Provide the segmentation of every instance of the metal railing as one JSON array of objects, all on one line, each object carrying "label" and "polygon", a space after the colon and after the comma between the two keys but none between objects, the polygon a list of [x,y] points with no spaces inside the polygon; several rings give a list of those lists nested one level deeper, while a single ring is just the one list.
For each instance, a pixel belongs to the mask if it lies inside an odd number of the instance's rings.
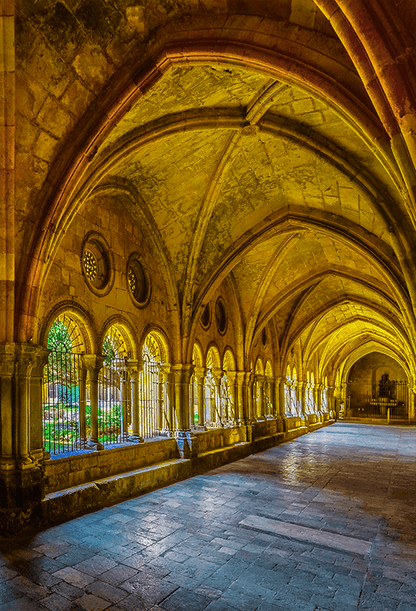
[{"label": "metal railing", "polygon": [[408,417],[408,383],[405,381],[398,381],[388,380],[388,382],[378,382],[374,383],[360,380],[357,380],[348,382],[347,391],[347,416],[389,420],[406,420]]},{"label": "metal railing", "polygon": [[44,450],[53,454],[58,454],[76,450],[78,446],[80,427],[79,428],[80,417],[79,407],[80,399],[79,375],[82,366],[81,355],[68,352],[51,351],[48,362],[44,369],[42,406],[43,404],[43,430]]}]

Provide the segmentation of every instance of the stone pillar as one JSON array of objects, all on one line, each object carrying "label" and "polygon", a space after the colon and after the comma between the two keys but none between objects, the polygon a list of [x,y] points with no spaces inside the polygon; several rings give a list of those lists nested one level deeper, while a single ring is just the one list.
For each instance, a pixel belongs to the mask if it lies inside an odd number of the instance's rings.
[{"label": "stone pillar", "polygon": [[246,373],[243,371],[238,371],[236,374],[236,419],[239,424],[245,424],[245,419],[244,415],[245,411],[245,379]]},{"label": "stone pillar", "polygon": [[174,373],[170,367],[167,374],[167,398],[168,402],[167,411],[167,417],[169,421],[169,425],[172,436],[176,425],[175,420],[175,413],[174,409],[175,401],[175,380]]},{"label": "stone pillar", "polygon": [[281,418],[284,418],[286,415],[286,406],[285,385],[285,378],[283,378],[285,377],[279,378],[279,409]]},{"label": "stone pillar", "polygon": [[257,377],[256,375],[258,387],[258,399],[259,401],[256,416],[256,420],[259,419],[264,419],[264,399],[263,395],[264,383],[264,376],[260,375],[258,375]]},{"label": "stone pillar", "polygon": [[212,412],[214,425],[215,424],[218,426],[223,426],[223,418],[221,412],[221,380],[224,372],[220,369],[213,369],[212,374],[214,382],[215,387],[214,392],[214,402]]},{"label": "stone pillar", "polygon": [[190,425],[189,394],[189,384],[193,371],[193,365],[174,365],[172,369],[174,377],[175,391],[175,402],[174,406],[175,412],[176,429],[183,431],[190,431]]},{"label": "stone pillar", "polygon": [[[0,444],[0,531],[12,534],[18,532],[23,524],[29,522],[33,523],[44,493],[43,471],[42,400],[41,396],[42,382],[41,372],[48,353],[42,346],[26,343],[2,343],[0,347],[0,413],[1,419]],[[34,372],[33,385],[31,377]]]},{"label": "stone pillar", "polygon": [[316,392],[316,411],[319,412],[321,411],[322,403],[322,395],[323,385],[322,383],[318,384],[316,382],[315,386]]},{"label": "stone pillar", "polygon": [[265,383],[268,390],[265,395],[265,399],[267,399],[267,404],[266,402],[267,407],[266,412],[267,410],[266,416],[270,418],[275,418],[276,414],[275,395],[274,382],[273,378],[267,377]]},{"label": "stone pillar", "polygon": [[204,385],[205,369],[201,367],[196,367],[194,371],[197,380],[198,396],[198,413],[199,417],[198,426],[205,426],[205,387]]},{"label": "stone pillar", "polygon": [[129,375],[131,387],[132,407],[132,427],[133,429],[132,434],[129,438],[129,441],[144,442],[144,438],[140,434],[140,414],[139,391],[139,377],[143,367],[143,361],[135,360],[129,360],[127,363],[127,368]]},{"label": "stone pillar", "polygon": [[[0,106],[0,224],[1,229],[0,238],[0,342],[12,342],[14,338],[15,298],[15,193],[15,77],[15,32],[14,21],[15,1],[0,3],[1,56],[0,87],[2,102]],[[6,364],[4,372],[8,369]]]},{"label": "stone pillar", "polygon": [[39,347],[36,357],[36,360],[33,366],[30,379],[30,427],[29,431],[30,443],[30,456],[36,460],[43,460],[44,456],[43,443],[43,380],[44,368],[48,361],[49,350]]},{"label": "stone pillar", "polygon": [[98,382],[99,372],[103,365],[104,357],[96,355],[83,355],[83,361],[89,373],[90,387],[91,426],[91,435],[87,445],[89,449],[101,450],[104,449],[103,444],[99,443],[98,438]]},{"label": "stone pillar", "polygon": [[15,462],[13,438],[13,407],[14,403],[13,398],[13,381],[15,362],[16,344],[12,343],[0,344],[0,421],[1,425],[0,430],[0,471],[8,471],[15,468]]},{"label": "stone pillar", "polygon": [[245,379],[245,401],[244,420],[245,424],[250,424],[253,420],[253,378],[251,372],[246,372]]},{"label": "stone pillar", "polygon": [[[189,403],[190,419],[190,423],[191,427],[195,426],[195,413],[196,415],[195,408],[195,378],[193,374],[190,379],[189,386]],[[198,415],[198,420],[199,418],[199,413]]]},{"label": "stone pillar", "polygon": [[411,388],[409,384],[409,400],[408,415],[408,419],[410,420],[414,420],[415,418],[415,409],[416,391],[416,387],[414,386],[412,387]]},{"label": "stone pillar", "polygon": [[327,410],[331,417],[334,417],[335,413],[335,395],[334,390],[335,392],[335,387],[333,386],[328,386],[327,389]]},{"label": "stone pillar", "polygon": [[228,371],[227,376],[229,387],[228,385],[228,390],[231,396],[232,409],[228,403],[227,408],[227,420],[233,424],[233,425],[237,424],[238,419],[237,417],[236,394],[236,383],[237,371]]},{"label": "stone pillar", "polygon": [[302,418],[305,418],[306,412],[306,402],[305,397],[307,385],[304,381],[299,381],[297,385],[297,396],[300,406],[300,414]]},{"label": "stone pillar", "polygon": [[79,386],[79,412],[80,424],[79,439],[77,445],[81,448],[85,448],[87,443],[86,407],[87,402],[86,398],[87,384],[87,370],[83,364],[81,365],[78,372]]},{"label": "stone pillar", "polygon": [[119,376],[120,384],[120,396],[121,408],[120,412],[121,420],[120,441],[126,441],[128,437],[128,408],[127,404],[128,398],[128,384],[127,373],[125,364],[117,366],[117,372]]},{"label": "stone pillar", "polygon": [[183,365],[179,364],[172,367],[175,389],[175,405],[174,405],[176,425],[175,436],[180,454],[181,458],[188,458],[193,455],[196,451],[194,443],[195,437],[190,431],[189,388],[190,379],[194,369],[193,365]]},{"label": "stone pillar", "polygon": [[[30,466],[33,461],[30,455],[30,390],[31,383],[30,380],[33,367],[37,364],[39,352],[44,351],[43,347],[29,344],[18,344],[18,349],[16,354],[15,369],[15,374],[16,408],[15,412],[17,417],[15,421],[16,429],[17,464],[20,469]],[[38,421],[38,426],[42,427],[42,417]]]}]

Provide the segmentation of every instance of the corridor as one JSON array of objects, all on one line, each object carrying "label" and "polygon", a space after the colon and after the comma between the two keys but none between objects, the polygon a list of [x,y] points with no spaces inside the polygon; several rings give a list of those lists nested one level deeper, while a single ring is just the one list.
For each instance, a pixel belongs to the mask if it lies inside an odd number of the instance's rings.
[{"label": "corridor", "polygon": [[187,480],[24,538],[0,541],[0,611],[101,611],[105,609],[113,611],[291,611],[416,610],[416,522],[415,517],[416,429],[338,423],[292,441]]}]

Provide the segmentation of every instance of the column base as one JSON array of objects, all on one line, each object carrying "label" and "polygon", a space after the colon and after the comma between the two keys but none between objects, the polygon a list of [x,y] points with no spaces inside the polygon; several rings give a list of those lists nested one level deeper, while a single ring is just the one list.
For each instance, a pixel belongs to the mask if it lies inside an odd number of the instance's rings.
[{"label": "column base", "polygon": [[130,441],[130,437],[127,431],[126,431],[122,433],[118,436],[118,443],[121,443]]},{"label": "column base", "polygon": [[159,431],[159,435],[163,437],[167,437],[170,438],[174,436],[174,434],[172,430],[168,429],[160,429]]},{"label": "column base", "polygon": [[97,442],[90,440],[89,439],[86,443],[85,448],[90,450],[97,451],[104,450],[104,445],[101,443],[97,441]]},{"label": "column base", "polygon": [[14,459],[12,458],[0,458],[0,471],[11,471],[15,469],[16,467],[16,463]]},{"label": "column base", "polygon": [[22,456],[24,457],[18,457],[16,461],[17,467],[20,470],[25,470],[34,468],[35,462],[31,457],[27,456]]},{"label": "column base", "polygon": [[186,431],[182,430],[175,430],[174,433],[181,459],[182,458],[188,459],[197,455],[197,438],[190,430]]},{"label": "column base", "polygon": [[128,436],[127,440],[131,442],[140,443],[144,443],[144,438],[141,436],[137,434],[133,434],[129,436]]},{"label": "column base", "polygon": [[78,449],[89,449],[88,443],[89,445],[89,440],[84,438],[79,438],[76,442],[75,447]]}]

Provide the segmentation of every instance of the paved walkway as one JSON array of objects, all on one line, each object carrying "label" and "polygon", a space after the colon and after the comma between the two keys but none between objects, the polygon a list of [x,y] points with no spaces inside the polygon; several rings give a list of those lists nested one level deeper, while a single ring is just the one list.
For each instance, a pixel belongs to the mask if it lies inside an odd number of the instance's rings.
[{"label": "paved walkway", "polygon": [[415,512],[416,488],[416,430],[401,428],[340,423],[199,476],[50,529],[30,537],[0,542],[0,611],[102,611],[140,611],[144,609],[155,611],[351,611],[355,610],[394,611],[416,610],[416,523]]}]

